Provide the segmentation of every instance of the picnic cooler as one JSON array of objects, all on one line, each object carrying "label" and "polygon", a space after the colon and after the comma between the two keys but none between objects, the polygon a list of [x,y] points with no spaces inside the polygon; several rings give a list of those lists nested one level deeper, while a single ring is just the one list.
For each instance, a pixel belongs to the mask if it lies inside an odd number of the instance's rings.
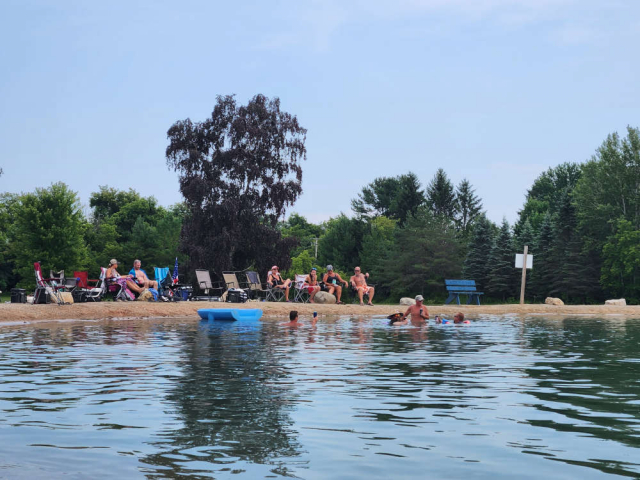
[{"label": "picnic cooler", "polygon": [[37,287],[34,294],[34,304],[44,304],[48,303],[48,295],[45,287]]},{"label": "picnic cooler", "polygon": [[183,286],[179,287],[175,290],[174,297],[175,300],[180,301],[190,301],[193,295],[193,289],[192,287],[187,285],[188,286]]},{"label": "picnic cooler", "polygon": [[83,290],[80,289],[76,289],[71,292],[72,294],[74,304],[75,303],[83,303],[88,301],[87,296],[87,292]]},{"label": "picnic cooler", "polygon": [[248,298],[246,291],[239,289],[230,288],[227,292],[227,302],[236,303],[243,303],[247,302]]},{"label": "picnic cooler", "polygon": [[26,303],[26,293],[25,289],[24,289],[15,288],[11,289],[11,303]]}]

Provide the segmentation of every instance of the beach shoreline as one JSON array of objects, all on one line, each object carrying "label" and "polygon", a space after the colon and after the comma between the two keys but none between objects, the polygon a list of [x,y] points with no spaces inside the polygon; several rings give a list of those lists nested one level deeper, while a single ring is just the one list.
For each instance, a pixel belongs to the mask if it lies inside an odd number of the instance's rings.
[{"label": "beach shoreline", "polygon": [[[197,319],[197,310],[205,308],[258,308],[263,310],[265,317],[285,318],[291,310],[297,310],[301,316],[311,316],[315,310],[321,316],[356,316],[387,315],[397,312],[404,312],[407,307],[400,305],[361,306],[356,304],[337,305],[272,302],[250,302],[242,304],[213,302],[181,302],[169,303],[147,302],[107,302],[85,303],[59,306],[54,304],[42,305],[0,303],[0,324],[8,324],[63,320],[105,320],[192,317]],[[640,318],[640,306],[571,305],[559,306],[540,304],[503,304],[499,305],[426,305],[431,317],[436,314],[451,316],[460,310],[470,319],[482,315],[515,315],[580,316],[614,317],[619,316]]]}]

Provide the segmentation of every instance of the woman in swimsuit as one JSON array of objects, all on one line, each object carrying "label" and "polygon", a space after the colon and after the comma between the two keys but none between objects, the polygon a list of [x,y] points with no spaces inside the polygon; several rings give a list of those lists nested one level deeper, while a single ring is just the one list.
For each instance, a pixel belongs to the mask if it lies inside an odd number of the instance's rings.
[{"label": "woman in swimsuit", "polygon": [[341,301],[342,285],[343,283],[345,287],[348,286],[348,282],[344,281],[333,269],[332,265],[327,265],[327,271],[324,276],[323,281],[327,289],[328,293],[336,295],[336,304],[344,304]]},{"label": "woman in swimsuit", "polygon": [[310,303],[315,303],[314,298],[317,292],[321,290],[321,288],[318,283],[317,276],[317,268],[313,267],[310,272],[305,279],[304,287],[307,288],[308,292],[310,296],[309,299]]},{"label": "woman in swimsuit", "polygon": [[288,299],[291,280],[289,279],[283,280],[280,274],[277,266],[273,266],[270,272],[269,271],[267,282],[271,284],[272,288],[279,288],[285,290],[285,301],[290,302],[289,297]]}]

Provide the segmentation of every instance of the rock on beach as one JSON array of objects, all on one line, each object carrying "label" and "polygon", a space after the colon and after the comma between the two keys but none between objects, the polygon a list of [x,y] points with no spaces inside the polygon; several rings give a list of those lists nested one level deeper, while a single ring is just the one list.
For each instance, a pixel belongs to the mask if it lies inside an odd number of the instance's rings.
[{"label": "rock on beach", "polygon": [[547,297],[545,300],[545,304],[550,305],[562,306],[565,304],[564,303],[561,299],[553,297]]},{"label": "rock on beach", "polygon": [[336,297],[332,294],[325,292],[319,291],[321,292],[317,292],[314,298],[315,302],[321,304],[335,304],[336,302]]},{"label": "rock on beach", "polygon": [[620,299],[610,299],[605,301],[605,305],[622,306],[626,306],[626,299],[622,298]]},{"label": "rock on beach", "polygon": [[416,303],[414,299],[409,297],[404,297],[400,299],[399,303],[400,305],[409,306],[415,305]]}]

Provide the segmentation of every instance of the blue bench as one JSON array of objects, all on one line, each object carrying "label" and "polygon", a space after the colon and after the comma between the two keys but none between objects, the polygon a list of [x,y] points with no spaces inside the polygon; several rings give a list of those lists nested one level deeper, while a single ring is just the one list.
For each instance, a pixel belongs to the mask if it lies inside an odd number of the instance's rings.
[{"label": "blue bench", "polygon": [[478,292],[476,289],[476,285],[474,280],[455,280],[451,279],[449,280],[445,279],[446,288],[449,294],[445,304],[449,304],[455,299],[460,306],[460,294],[468,295],[468,299],[467,304],[471,304],[475,300],[476,305],[480,305],[480,295],[483,295],[483,292]]}]

